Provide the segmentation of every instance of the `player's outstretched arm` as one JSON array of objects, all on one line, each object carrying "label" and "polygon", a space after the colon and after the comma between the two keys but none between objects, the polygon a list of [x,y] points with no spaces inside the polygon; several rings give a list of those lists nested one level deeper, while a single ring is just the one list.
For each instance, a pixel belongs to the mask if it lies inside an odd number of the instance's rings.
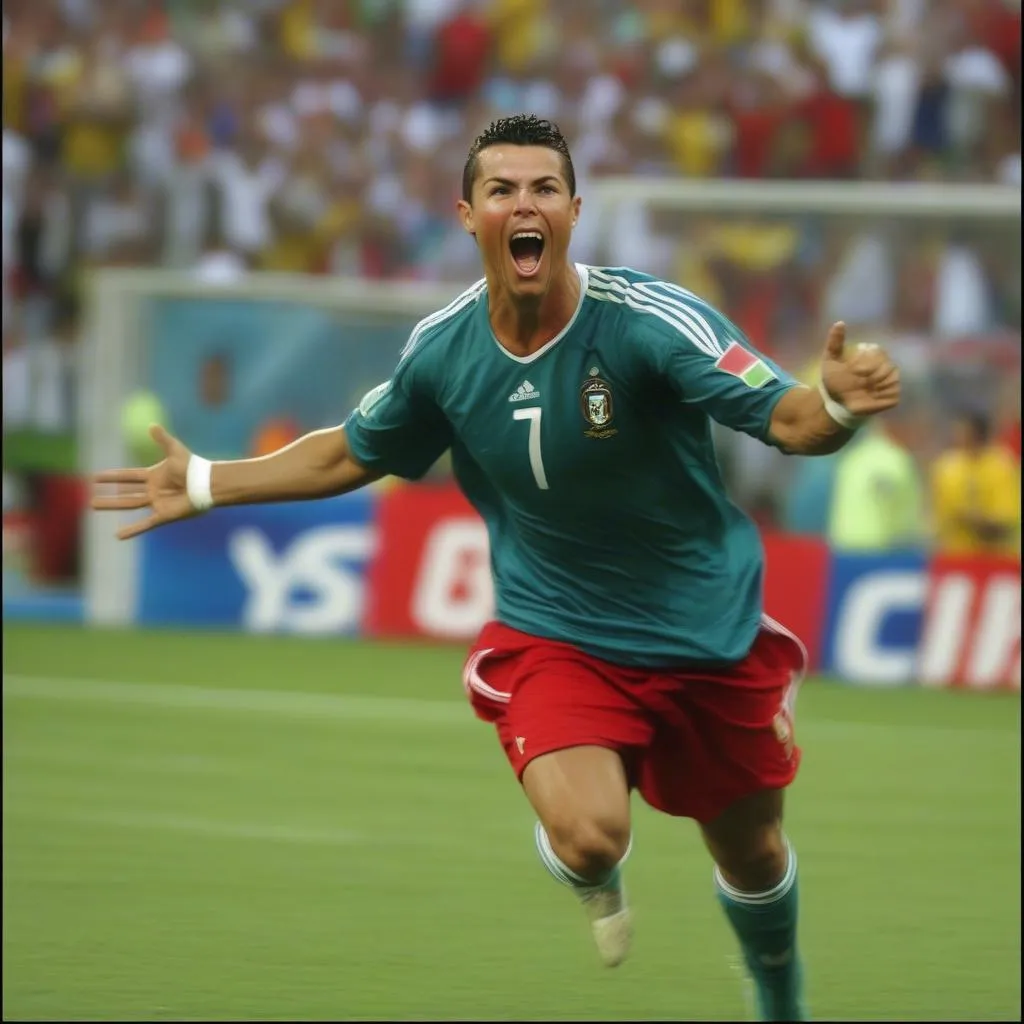
[{"label": "player's outstretched arm", "polygon": [[367,469],[352,459],[343,427],[313,431],[273,454],[257,458],[212,463],[196,455],[158,424],[149,431],[164,453],[164,459],[151,467],[103,471],[93,479],[101,487],[112,486],[116,493],[94,495],[91,508],[102,511],[149,509],[149,516],[118,531],[119,540],[130,539],[153,528],[199,514],[215,505],[234,505],[320,498],[346,493],[378,479],[381,475]]},{"label": "player's outstretched arm", "polygon": [[779,400],[773,411],[770,427],[771,438],[783,450],[792,454],[815,455],[829,454],[842,448],[866,418],[896,407],[900,397],[900,377],[898,368],[880,347],[873,345],[860,345],[852,354],[845,351],[846,325],[840,322],[832,325],[827,338],[821,371],[821,385],[818,390],[801,387],[792,389]]}]

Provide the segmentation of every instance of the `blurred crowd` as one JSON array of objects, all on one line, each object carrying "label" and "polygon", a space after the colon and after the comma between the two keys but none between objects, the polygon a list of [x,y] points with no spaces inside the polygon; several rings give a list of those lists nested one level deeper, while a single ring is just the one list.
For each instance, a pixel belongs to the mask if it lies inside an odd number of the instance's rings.
[{"label": "blurred crowd", "polygon": [[464,155],[473,136],[492,116],[527,109],[556,119],[572,142],[581,191],[595,175],[611,173],[790,178],[874,178],[963,180],[1020,184],[1020,11],[1007,0],[517,0],[7,0],[4,5],[4,283],[23,293],[84,263],[197,266],[213,276],[235,273],[239,267],[460,280],[474,273],[474,253],[451,217]]},{"label": "blurred crowd", "polygon": [[[232,280],[253,270],[467,282],[479,275],[475,248],[453,217],[465,154],[474,135],[494,116],[526,110],[556,119],[572,144],[580,191],[607,175],[968,182],[1020,186],[1020,0],[174,0],[3,0],[3,274],[5,430],[72,431],[84,281],[94,267],[154,265],[188,270],[207,282]],[[934,393],[933,366],[947,359],[1020,372],[1020,217],[1004,222],[738,218],[654,210],[624,203],[609,231],[583,216],[573,255],[583,261],[634,265],[685,284],[723,307],[760,347],[811,376],[823,322],[842,316],[856,335],[895,341],[923,393]],[[997,433],[1019,416],[1019,389],[994,388],[990,372],[982,401]],[[744,475],[752,504],[771,468]],[[963,377],[954,372],[944,386],[959,392]]]}]

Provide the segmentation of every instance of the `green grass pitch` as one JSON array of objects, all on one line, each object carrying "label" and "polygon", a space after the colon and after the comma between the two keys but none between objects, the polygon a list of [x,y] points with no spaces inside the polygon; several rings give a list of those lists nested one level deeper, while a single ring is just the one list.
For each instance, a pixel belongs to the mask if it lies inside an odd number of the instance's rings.
[{"label": "green grass pitch", "polygon": [[[98,631],[23,626],[4,630],[3,1007],[4,1019],[735,1019],[745,1014],[741,988],[726,962],[735,949],[712,893],[710,866],[691,822],[664,819],[635,800],[635,850],[627,871],[638,927],[633,957],[616,972],[599,968],[582,915],[569,894],[546,876],[533,851],[530,813],[489,727],[475,721],[462,697],[459,648],[232,635]],[[788,829],[801,858],[802,936],[813,1012],[821,1019],[1020,1019],[1020,706],[1018,696],[852,688],[809,681],[801,694],[796,722],[806,761],[789,798]]]}]

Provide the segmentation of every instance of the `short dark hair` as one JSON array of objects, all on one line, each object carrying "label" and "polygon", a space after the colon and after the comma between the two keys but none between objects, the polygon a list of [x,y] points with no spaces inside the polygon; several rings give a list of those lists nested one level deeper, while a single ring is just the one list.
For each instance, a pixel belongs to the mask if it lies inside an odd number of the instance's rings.
[{"label": "short dark hair", "polygon": [[552,149],[562,157],[564,175],[572,197],[576,194],[575,172],[567,143],[556,123],[528,114],[520,114],[495,120],[475,140],[470,148],[464,169],[462,191],[464,200],[470,202],[477,171],[479,154],[485,149],[501,143],[521,146],[540,146]]}]

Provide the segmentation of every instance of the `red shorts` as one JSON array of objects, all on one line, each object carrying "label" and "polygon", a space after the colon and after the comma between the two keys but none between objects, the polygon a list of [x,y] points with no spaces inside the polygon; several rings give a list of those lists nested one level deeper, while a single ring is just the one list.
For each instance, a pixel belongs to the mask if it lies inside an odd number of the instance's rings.
[{"label": "red shorts", "polygon": [[793,716],[796,690],[806,668],[806,650],[797,638],[767,619],[746,659],[727,668],[706,670],[652,670],[616,666],[562,642],[534,637],[493,621],[483,629],[465,664],[463,682],[477,716],[494,724],[511,765],[519,778],[532,758],[557,750],[582,745],[598,745],[621,753],[631,782],[650,806],[672,815],[709,822],[737,800],[761,789],[787,787],[795,778],[801,754],[794,741]]}]

